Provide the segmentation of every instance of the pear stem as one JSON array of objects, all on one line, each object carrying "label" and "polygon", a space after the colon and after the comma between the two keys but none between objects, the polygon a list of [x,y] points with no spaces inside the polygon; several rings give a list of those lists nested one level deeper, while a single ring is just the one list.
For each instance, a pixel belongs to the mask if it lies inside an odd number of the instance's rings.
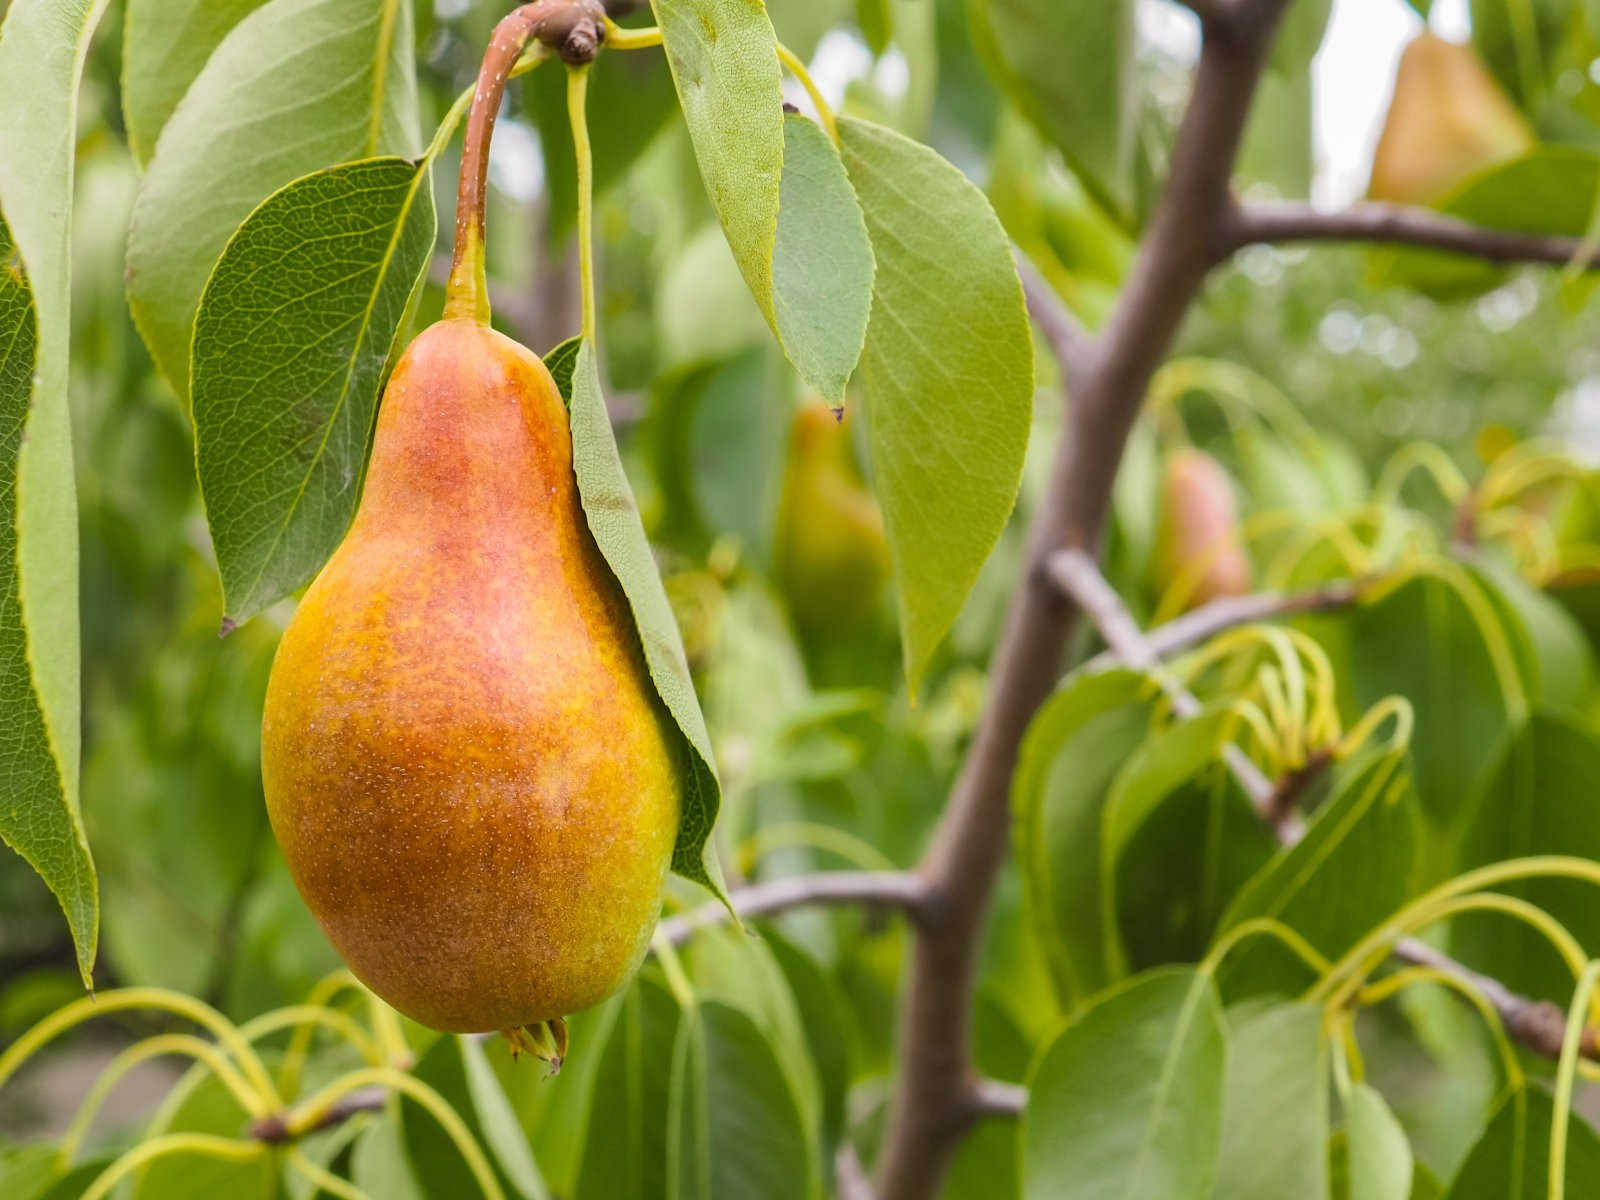
[{"label": "pear stem", "polygon": [[581,336],[593,346],[596,333],[595,277],[593,243],[593,164],[586,112],[588,66],[571,66],[568,71],[567,104],[575,155],[577,210],[577,232],[581,301]]},{"label": "pear stem", "polygon": [[481,65],[467,120],[458,189],[454,257],[446,290],[445,319],[464,318],[488,325],[490,314],[484,255],[489,147],[506,85],[528,42],[535,37],[570,64],[591,62],[605,36],[604,11],[598,0],[537,0],[514,9],[495,26]]}]

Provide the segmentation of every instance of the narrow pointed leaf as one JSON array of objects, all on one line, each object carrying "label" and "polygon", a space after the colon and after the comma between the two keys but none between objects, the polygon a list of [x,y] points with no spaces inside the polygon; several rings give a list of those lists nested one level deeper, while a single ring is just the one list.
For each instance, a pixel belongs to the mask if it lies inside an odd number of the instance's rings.
[{"label": "narrow pointed leaf", "polygon": [[860,367],[868,411],[875,488],[883,506],[897,586],[906,671],[914,692],[936,646],[949,630],[1014,506],[1031,424],[1033,381],[1031,334],[1008,239],[981,191],[934,151],[882,126],[846,117],[840,123],[844,161],[865,215],[876,263],[873,305]]},{"label": "narrow pointed leaf", "polygon": [[127,269],[130,308],[157,365],[178,394],[187,399],[190,382],[189,358],[195,314],[210,272],[233,232],[266,197],[299,177],[345,161],[385,154],[413,155],[420,150],[410,0],[269,0],[227,33],[162,130],[135,202],[128,238]]},{"label": "narrow pointed leaf", "polygon": [[378,158],[349,163],[296,180],[264,201],[232,237],[207,285],[196,321],[193,355],[193,399],[198,471],[230,621],[241,621],[309,581],[337,545],[355,510],[385,369],[408,303],[433,247],[435,219],[427,169],[403,158]]},{"label": "narrow pointed leaf", "polygon": [[1210,1195],[1219,1157],[1227,1039],[1221,1007],[1209,978],[1189,969],[1171,968],[1149,972],[1103,994],[1078,1013],[1042,1055],[1034,1069],[1020,1131],[1023,1200],[1128,1200],[1133,1197],[1160,1197],[1164,1200],[1203,1200]]},{"label": "narrow pointed leaf", "polygon": [[666,1194],[667,1118],[674,1047],[682,1017],[672,997],[656,983],[640,978],[617,1001],[615,1021],[604,1042],[583,1052],[601,1054],[589,1107],[582,1156],[574,1192],[575,1200],[658,1200]]},{"label": "narrow pointed leaf", "polygon": [[651,0],[705,188],[748,286],[770,322],[774,319],[773,282],[774,246],[779,224],[780,183],[784,154],[783,100],[775,36],[762,0]]},{"label": "narrow pointed leaf", "polygon": [[69,218],[71,213],[78,88],[88,44],[104,0],[13,0],[0,27],[0,111],[11,115],[0,123],[0,681],[0,837],[39,872],[62,906],[74,940],[78,967],[87,986],[96,953],[99,919],[97,884],[79,809],[80,731],[78,531],[68,395],[70,312]]},{"label": "narrow pointed leaf", "polygon": [[684,795],[672,869],[724,897],[722,874],[710,838],[720,804],[720,790],[708,731],[693,684],[678,627],[667,598],[617,449],[600,386],[593,346],[586,341],[578,350],[571,379],[570,414],[574,471],[591,533],[629,601],[652,681],[684,739]]},{"label": "narrow pointed leaf", "polygon": [[1415,1164],[1406,1133],[1381,1095],[1369,1085],[1358,1084],[1353,1087],[1346,1106],[1348,1200],[1408,1200],[1412,1193]]}]

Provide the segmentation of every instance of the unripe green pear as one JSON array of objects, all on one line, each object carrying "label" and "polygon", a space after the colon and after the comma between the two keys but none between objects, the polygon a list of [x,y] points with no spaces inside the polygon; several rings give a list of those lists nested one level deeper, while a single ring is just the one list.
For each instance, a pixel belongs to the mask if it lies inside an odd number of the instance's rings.
[{"label": "unripe green pear", "polygon": [[265,703],[262,774],[272,826],[305,901],[357,977],[400,1012],[441,1031],[486,1031],[539,1025],[593,1005],[623,985],[641,961],[656,921],[679,818],[680,783],[668,719],[648,677],[627,602],[590,534],[574,479],[566,409],[538,356],[474,320],[452,319],[431,326],[407,349],[386,387],[361,504],[344,541],[305,594],[277,650]]},{"label": "unripe green pear", "polygon": [[847,634],[865,627],[879,608],[889,572],[888,548],[881,508],[863,481],[853,458],[848,424],[823,403],[810,403],[799,410],[792,426],[777,524],[776,559],[778,577],[796,624],[805,633],[821,636]]},{"label": "unripe green pear", "polygon": [[1398,67],[1391,103],[1375,154],[1368,192],[1372,199],[1402,204],[1425,205],[1434,203],[1472,175],[1527,152],[1536,142],[1527,123],[1471,48],[1424,32],[1406,47]]},{"label": "unripe green pear", "polygon": [[1217,598],[1248,593],[1251,585],[1251,566],[1241,543],[1237,510],[1232,484],[1225,470],[1213,457],[1190,446],[1173,452],[1164,465],[1160,483],[1154,570],[1158,591],[1164,594],[1176,584],[1189,587],[1182,608],[1195,607]]}]

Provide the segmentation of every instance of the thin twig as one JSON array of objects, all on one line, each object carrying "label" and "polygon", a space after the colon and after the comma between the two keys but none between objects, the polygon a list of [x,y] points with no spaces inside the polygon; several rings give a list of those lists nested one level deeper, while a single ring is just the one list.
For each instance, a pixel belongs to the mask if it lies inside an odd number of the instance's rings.
[{"label": "thin twig", "polygon": [[1027,1102],[1028,1092],[1024,1086],[991,1079],[980,1079],[973,1084],[970,1094],[974,1114],[981,1118],[1015,1118],[1021,1113]]},{"label": "thin twig", "polygon": [[[1152,645],[1091,558],[1078,552],[1061,552],[1050,559],[1051,578],[1071,594],[1121,660],[1139,669],[1153,670],[1180,713],[1198,712],[1199,702],[1171,676],[1159,671],[1159,660]],[[1560,1057],[1567,1018],[1560,1006],[1523,997],[1495,978],[1475,971],[1417,938],[1402,938],[1391,950],[1394,959],[1431,968],[1478,991],[1494,1008],[1510,1036],[1530,1050],[1553,1060]],[[1294,845],[1303,835],[1303,825],[1282,819],[1308,783],[1306,768],[1291,773],[1276,785],[1266,782],[1255,765],[1229,745],[1223,755],[1236,779],[1285,847]],[[1581,1050],[1587,1058],[1600,1057],[1600,1030],[1585,1029]],[[1241,773],[1235,758],[1225,752],[1232,749],[1251,769]],[[1319,771],[1328,765],[1326,757],[1319,763]]]},{"label": "thin twig", "polygon": [[[1339,581],[1301,592],[1285,594],[1266,592],[1219,598],[1148,631],[1143,637],[1157,658],[1166,659],[1208,640],[1217,634],[1238,626],[1293,615],[1332,611],[1347,607],[1359,599],[1364,584],[1351,581]],[[1110,669],[1123,661],[1116,651],[1110,648],[1084,662],[1082,669],[1097,672]]]},{"label": "thin twig", "polygon": [[[742,920],[775,914],[794,907],[825,905],[874,905],[900,910],[915,918],[926,901],[927,887],[916,873],[893,871],[832,871],[778,878],[735,889],[730,894],[730,902]],[[728,909],[713,900],[693,910],[662,920],[660,933],[674,946],[684,944],[696,930],[729,920]]]},{"label": "thin twig", "polygon": [[1065,379],[1070,383],[1073,376],[1083,370],[1093,349],[1093,335],[1071,312],[1031,261],[1019,251],[1014,255],[1029,313],[1045,340]]},{"label": "thin twig", "polygon": [[848,1140],[843,1140],[836,1153],[834,1165],[835,1175],[835,1192],[837,1200],[876,1200],[876,1194],[864,1170],[854,1147]]},{"label": "thin twig", "polygon": [[288,1143],[308,1135],[340,1124],[359,1113],[382,1110],[392,1093],[386,1087],[369,1087],[350,1092],[333,1103],[308,1127],[292,1132],[287,1128],[286,1113],[273,1114],[251,1124],[248,1131],[250,1136],[259,1141],[275,1145]]},{"label": "thin twig", "polygon": [[[1369,202],[1334,211],[1322,211],[1305,204],[1263,202],[1234,207],[1224,225],[1224,244],[1231,250],[1258,243],[1321,242],[1362,242],[1405,245],[1452,252],[1495,263],[1536,263],[1564,265],[1578,259],[1581,244],[1578,238],[1492,229],[1424,208]],[[1591,270],[1600,265],[1592,259],[1583,265]]]}]

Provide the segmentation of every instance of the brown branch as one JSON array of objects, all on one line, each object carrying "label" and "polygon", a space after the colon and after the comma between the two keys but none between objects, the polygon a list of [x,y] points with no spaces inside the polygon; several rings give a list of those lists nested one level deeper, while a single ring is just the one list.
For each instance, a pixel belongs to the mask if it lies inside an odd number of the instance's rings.
[{"label": "brown branch", "polygon": [[286,1125],[286,1113],[273,1114],[253,1122],[248,1129],[248,1135],[259,1141],[270,1144],[285,1144],[342,1123],[358,1113],[383,1110],[391,1093],[388,1088],[372,1087],[351,1092],[335,1101],[312,1125],[292,1133]]},{"label": "brown branch", "polygon": [[[1479,992],[1495,1010],[1510,1036],[1533,1052],[1555,1060],[1561,1054],[1567,1015],[1558,1005],[1521,996],[1495,978],[1477,972],[1415,937],[1401,938],[1391,949],[1392,957],[1405,963],[1429,967]],[[1051,558],[1051,576],[1073,594],[1117,655],[1128,664],[1144,670],[1159,662],[1153,646],[1088,556],[1065,551]],[[1326,753],[1317,755],[1304,766],[1285,775],[1275,784],[1266,782],[1251,762],[1249,772],[1240,772],[1236,758],[1223,754],[1237,781],[1285,847],[1294,845],[1303,835],[1303,826],[1287,820],[1297,799],[1332,760]],[[1198,712],[1199,702],[1169,675],[1161,681],[1178,712]],[[1580,1048],[1585,1057],[1600,1058],[1600,1030],[1590,1027],[1585,1030]]]},{"label": "brown branch", "polygon": [[1083,368],[1093,353],[1093,336],[1070,311],[1043,276],[1027,257],[1019,251],[1014,255],[1029,313],[1042,335],[1060,369],[1064,380],[1069,383]]},{"label": "brown branch", "polygon": [[1051,554],[1063,548],[1092,549],[1099,544],[1122,451],[1148,384],[1211,268],[1228,252],[1217,234],[1230,207],[1229,178],[1268,42],[1285,0],[1232,1],[1227,24],[1208,20],[1190,101],[1175,140],[1169,179],[1115,309],[1073,382],[1068,432],[1061,443],[1045,498],[1032,519],[1024,577],[1015,591],[990,671],[990,696],[962,770],[919,869],[930,890],[901,994],[898,1071],[877,1181],[882,1200],[927,1200],[936,1195],[955,1147],[974,1120],[970,1017],[981,936],[992,892],[1007,850],[1009,787],[1025,727],[1058,680],[1075,609],[1050,582],[1044,567]]},{"label": "brown branch", "polygon": [[[1267,592],[1217,599],[1150,630],[1142,636],[1157,659],[1165,659],[1201,643],[1221,632],[1242,625],[1298,614],[1332,611],[1349,606],[1358,600],[1364,585],[1353,581],[1339,581],[1297,593],[1283,594]],[[1083,669],[1093,672],[1108,670],[1124,661],[1115,649],[1108,649],[1083,663]]]},{"label": "brown branch", "polygon": [[[796,907],[823,905],[869,905],[899,910],[916,919],[927,900],[926,886],[917,874],[897,871],[831,871],[780,878],[733,889],[728,898],[742,920],[771,915]],[[673,946],[684,944],[696,930],[728,921],[728,909],[719,902],[709,902],[696,909],[660,921],[660,932]]]},{"label": "brown branch", "polygon": [[1024,1086],[990,1079],[983,1079],[974,1082],[970,1096],[976,1118],[1018,1118],[1026,1105],[1028,1093]]},{"label": "brown branch", "polygon": [[[1260,203],[1233,207],[1223,228],[1224,241],[1230,251],[1256,243],[1317,242],[1362,242],[1403,245],[1445,251],[1497,263],[1540,263],[1564,266],[1580,256],[1581,242],[1577,238],[1491,229],[1424,208],[1368,202],[1329,213],[1298,203]],[[1592,257],[1584,265],[1591,270],[1600,266]]]}]

